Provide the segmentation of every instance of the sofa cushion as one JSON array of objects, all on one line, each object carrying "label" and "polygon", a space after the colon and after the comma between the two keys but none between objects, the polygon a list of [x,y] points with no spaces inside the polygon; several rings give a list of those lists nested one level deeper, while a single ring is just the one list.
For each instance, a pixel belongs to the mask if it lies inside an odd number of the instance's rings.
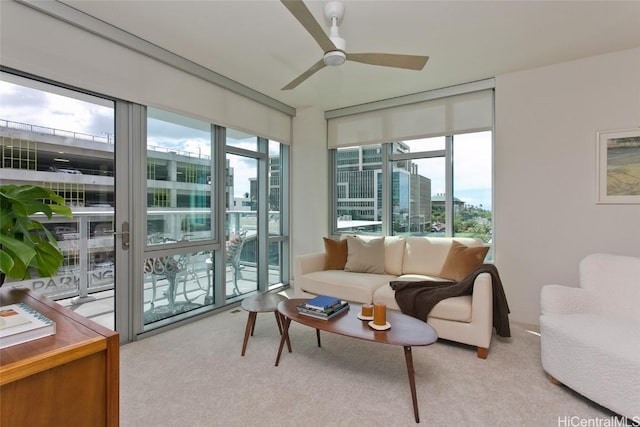
[{"label": "sofa cushion", "polygon": [[[437,318],[467,323],[471,322],[472,316],[472,297],[468,295],[444,299],[436,304],[429,314],[428,318]],[[387,305],[388,308],[401,311],[395,299],[395,292],[388,283],[375,291],[373,295],[373,302]],[[417,275],[410,275],[410,277],[402,276],[395,280],[444,280],[440,278]]]},{"label": "sofa cushion", "polygon": [[387,274],[400,275],[402,274],[402,268],[405,249],[405,238],[398,236],[385,236],[385,270]]},{"label": "sofa cushion", "polygon": [[[640,361],[637,357],[640,352],[640,330],[636,322],[623,319],[592,314],[570,314],[568,315],[544,315],[540,317],[541,327],[545,333],[547,342],[557,340],[554,344],[559,348],[568,347],[581,349],[585,358],[584,362],[589,361],[598,363],[615,359],[621,359],[640,367]],[[597,359],[593,356],[598,352],[603,358]]]},{"label": "sofa cushion", "polygon": [[347,235],[347,261],[344,270],[350,272],[370,273],[381,274],[385,274],[385,248],[384,243],[385,237],[372,238],[365,241],[357,236]]},{"label": "sofa cushion", "polygon": [[[385,256],[385,271],[387,274],[400,275],[402,274],[403,260],[405,252],[405,238],[401,236],[385,236],[384,239],[385,253],[384,258]],[[379,238],[378,236],[357,235],[360,239],[367,241],[372,239]],[[341,239],[346,240],[348,234],[343,234]]]},{"label": "sofa cushion", "polygon": [[323,295],[337,296],[345,300],[362,303],[371,303],[373,300],[373,295],[375,290],[386,285],[388,287],[389,282],[395,279],[393,275],[350,272],[335,270],[328,270],[309,273],[297,279],[296,287],[300,287],[302,291],[318,295],[325,294]]},{"label": "sofa cushion", "polygon": [[570,388],[597,403],[623,416],[636,417],[640,415],[640,381],[640,360],[637,355],[640,354],[640,329],[635,321],[593,314],[574,314],[570,315],[541,315],[540,320],[540,330],[541,360],[544,370]]},{"label": "sofa cushion", "polygon": [[458,281],[462,280],[483,264],[486,255],[490,247],[478,246],[469,247],[454,240],[452,243],[446,259],[440,272],[440,276],[447,279]]},{"label": "sofa cushion", "polygon": [[403,274],[415,274],[431,276],[435,276],[439,275],[442,266],[450,247],[451,242],[447,239],[430,240],[429,238],[412,236],[406,238],[405,249],[405,255],[403,261]]},{"label": "sofa cushion", "polygon": [[[450,238],[437,237],[433,238],[416,236],[411,236],[406,238],[405,251],[402,270],[403,274],[418,274],[430,276],[439,276],[450,249],[452,243],[455,238]],[[470,238],[456,238],[455,240],[469,247],[482,246],[482,240]]]},{"label": "sofa cushion", "polygon": [[325,259],[324,270],[344,270],[347,259],[347,241],[345,240],[336,241],[328,238],[323,238],[325,250]]}]

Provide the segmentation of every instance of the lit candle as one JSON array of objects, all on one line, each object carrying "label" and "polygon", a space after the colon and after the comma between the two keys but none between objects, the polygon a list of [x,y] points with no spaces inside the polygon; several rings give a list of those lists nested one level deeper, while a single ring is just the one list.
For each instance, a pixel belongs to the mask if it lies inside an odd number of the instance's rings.
[{"label": "lit candle", "polygon": [[386,305],[384,304],[374,304],[374,315],[373,313],[374,318],[373,320],[374,324],[378,326],[382,326],[386,325]]},{"label": "lit candle", "polygon": [[363,304],[362,309],[362,316],[367,317],[372,317],[373,315],[373,305],[369,304]]}]

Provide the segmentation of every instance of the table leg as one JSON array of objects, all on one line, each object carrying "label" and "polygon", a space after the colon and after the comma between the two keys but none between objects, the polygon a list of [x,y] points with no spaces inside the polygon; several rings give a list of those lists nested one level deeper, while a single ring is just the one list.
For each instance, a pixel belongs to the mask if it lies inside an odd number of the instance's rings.
[{"label": "table leg", "polygon": [[285,341],[286,341],[290,344],[288,332],[291,321],[291,319],[286,317],[287,316],[282,316],[284,317],[283,332],[280,342],[276,360],[275,365],[276,366],[278,366],[280,358]]},{"label": "table leg", "polygon": [[418,405],[415,384],[414,370],[412,357],[411,346],[404,346],[404,351],[411,392],[413,404],[414,412],[416,423],[419,423],[419,418]]},{"label": "table leg", "polygon": [[249,312],[249,313],[245,330],[245,332],[241,356],[244,356],[248,342],[249,337],[250,333],[252,336],[253,325],[255,325],[256,315],[257,317],[257,312]]},{"label": "table leg", "polygon": [[316,329],[317,341],[318,347],[321,347],[320,332],[320,330],[318,329]]},{"label": "table leg", "polygon": [[280,335],[282,335],[282,321],[279,312],[276,310],[274,313],[279,331]]},{"label": "table leg", "polygon": [[253,312],[253,314],[254,314],[252,318],[251,331],[250,335],[253,336],[254,336],[255,325],[257,316],[257,312]]},{"label": "table leg", "polygon": [[[284,319],[283,321],[284,316],[282,315],[277,311],[274,312],[279,330],[280,335],[284,334],[283,333],[283,326]],[[287,345],[289,353],[293,352],[292,351],[289,337],[287,335]]]}]

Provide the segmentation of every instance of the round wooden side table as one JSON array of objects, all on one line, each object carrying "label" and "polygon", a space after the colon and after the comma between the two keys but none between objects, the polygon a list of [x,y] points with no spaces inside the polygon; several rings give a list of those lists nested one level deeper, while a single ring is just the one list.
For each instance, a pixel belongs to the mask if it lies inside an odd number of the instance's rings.
[{"label": "round wooden side table", "polygon": [[[282,301],[284,301],[288,298],[278,294],[266,293],[261,293],[244,299],[243,298],[241,305],[242,309],[249,312],[245,332],[241,356],[244,356],[248,342],[249,336],[253,336],[254,332],[257,313],[264,312],[273,312],[275,316],[280,334],[282,335],[283,331],[283,319],[277,309],[278,304]],[[289,352],[291,352],[291,345],[287,336],[287,344]]]}]

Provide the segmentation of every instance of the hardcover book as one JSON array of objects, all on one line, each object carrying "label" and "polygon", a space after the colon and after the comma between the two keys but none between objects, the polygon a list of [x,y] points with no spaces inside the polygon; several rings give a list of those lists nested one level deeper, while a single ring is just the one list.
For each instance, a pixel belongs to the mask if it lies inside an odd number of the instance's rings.
[{"label": "hardcover book", "polygon": [[55,334],[55,322],[54,322],[31,307],[23,303],[19,303],[0,307],[0,349]]},{"label": "hardcover book", "polygon": [[304,304],[297,306],[298,313],[307,316],[312,317],[323,320],[328,320],[341,313],[349,309],[349,303],[346,301],[342,301],[341,303],[330,311],[322,311],[320,310],[307,308]]},{"label": "hardcover book", "polygon": [[306,302],[305,305],[310,308],[314,308],[320,310],[326,310],[331,307],[341,303],[341,299],[335,297],[324,295],[320,295]]}]

